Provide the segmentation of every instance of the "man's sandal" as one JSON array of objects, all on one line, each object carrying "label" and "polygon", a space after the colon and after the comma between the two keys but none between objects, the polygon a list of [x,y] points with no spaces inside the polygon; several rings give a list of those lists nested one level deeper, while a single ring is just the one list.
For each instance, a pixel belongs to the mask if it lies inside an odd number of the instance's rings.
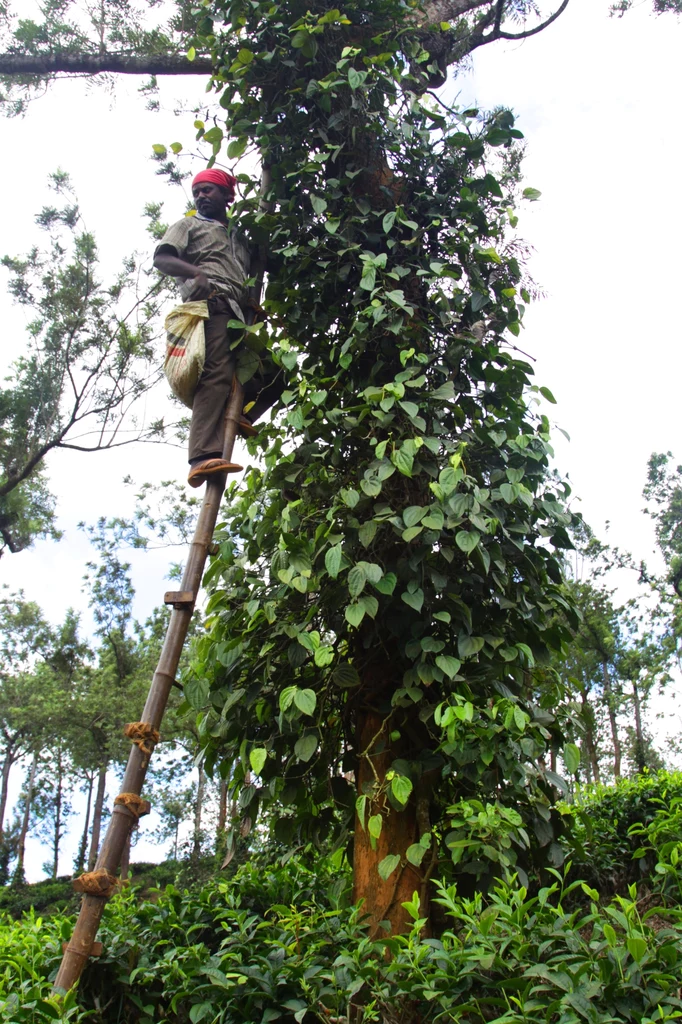
[{"label": "man's sandal", "polygon": [[213,458],[202,461],[191,468],[187,481],[190,486],[195,488],[201,486],[207,479],[210,476],[221,473],[231,473],[243,471],[243,466],[218,458]]}]

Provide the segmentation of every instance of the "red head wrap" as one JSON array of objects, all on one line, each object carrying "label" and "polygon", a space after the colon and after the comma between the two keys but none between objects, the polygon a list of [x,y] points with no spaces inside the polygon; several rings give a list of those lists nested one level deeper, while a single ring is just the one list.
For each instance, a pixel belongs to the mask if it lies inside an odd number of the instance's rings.
[{"label": "red head wrap", "polygon": [[192,184],[193,185],[203,182],[210,182],[224,188],[233,193],[234,193],[236,184],[236,178],[224,171],[214,168],[200,171],[193,179]]}]

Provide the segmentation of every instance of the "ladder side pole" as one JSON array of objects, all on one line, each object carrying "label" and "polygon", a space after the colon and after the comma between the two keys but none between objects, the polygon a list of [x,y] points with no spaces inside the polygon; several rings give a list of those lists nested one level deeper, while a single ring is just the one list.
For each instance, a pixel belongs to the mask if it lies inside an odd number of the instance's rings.
[{"label": "ladder side pole", "polygon": [[[53,988],[54,993],[65,993],[77,983],[93,948],[105,904],[114,890],[114,874],[119,868],[124,847],[131,829],[144,811],[132,804],[115,803],[113,811],[93,874],[102,871],[106,886],[101,893],[85,892],[74,932],[65,950]],[[157,667],[143,713],[143,723],[158,731],[175,677],[194,607],[194,600],[190,606],[173,609]],[[209,545],[213,535],[226,482],[226,476],[209,477],[182,581],[182,588],[196,596],[200,587]],[[131,750],[119,797],[125,794],[140,796],[153,744],[145,743],[147,751],[135,743]],[[223,457],[230,462],[243,408],[243,388],[235,374],[232,393],[226,409]],[[266,249],[262,247],[254,268],[256,281],[249,293],[256,304],[260,300],[267,258]],[[260,208],[267,213],[273,205],[269,195],[272,184],[271,167],[263,165],[260,194]],[[249,324],[254,320],[253,312],[248,310],[246,319]]]},{"label": "ladder side pole", "polygon": [[[213,535],[226,482],[226,474],[209,477],[182,580],[182,589],[193,593],[194,599],[190,605],[172,610],[163,646],[144,709],[142,722],[149,732],[159,730],[177,670],[202,579],[209,546]],[[144,809],[133,800],[116,802],[89,885],[102,891],[85,891],[78,919],[72,936],[66,947],[54,985],[55,993],[65,993],[77,983],[91,953],[106,902],[116,888],[115,877],[129,833]],[[149,736],[132,746],[118,800],[124,797],[140,797],[155,740]],[[230,461],[243,405],[243,388],[235,376],[226,412],[223,457]]]}]

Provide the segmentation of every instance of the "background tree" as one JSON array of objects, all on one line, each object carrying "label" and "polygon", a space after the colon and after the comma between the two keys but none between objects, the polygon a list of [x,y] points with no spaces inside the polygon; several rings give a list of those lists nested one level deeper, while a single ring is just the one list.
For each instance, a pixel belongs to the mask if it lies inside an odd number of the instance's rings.
[{"label": "background tree", "polygon": [[647,503],[644,511],[653,520],[658,549],[664,561],[665,571],[661,580],[651,574],[646,564],[640,567],[641,576],[655,589],[660,602],[657,612],[657,617],[667,620],[665,640],[673,653],[678,653],[682,631],[682,508],[682,466],[672,464],[673,457],[671,452],[663,453],[652,453],[647,466],[647,482],[642,493]]},{"label": "background tree", "polygon": [[[613,606],[611,594],[597,578],[583,581],[575,581],[569,585],[572,598],[580,614],[580,625],[569,646],[560,668],[568,692],[574,694],[581,708],[580,720],[584,769],[587,781],[601,782],[603,770],[618,779],[622,772],[622,748],[618,717],[625,703],[622,686],[615,667],[615,661],[618,655],[621,629],[619,611]],[[604,755],[610,749],[613,759],[610,765],[604,764]],[[605,736],[603,727],[604,721],[608,723]]]},{"label": "background tree", "polygon": [[161,439],[164,423],[139,424],[134,417],[140,401],[160,377],[160,369],[152,346],[159,329],[158,312],[166,291],[156,278],[147,278],[136,253],[127,258],[115,280],[106,286],[98,279],[98,253],[94,237],[85,228],[66,175],[60,172],[50,176],[51,185],[63,202],[60,208],[44,208],[36,219],[50,237],[48,249],[33,248],[25,257],[3,257],[2,264],[10,273],[9,292],[32,316],[23,356],[14,363],[0,393],[0,537],[9,550],[17,553],[39,535],[54,535],[54,505],[44,477],[44,459],[56,448],[93,452],[143,439]]},{"label": "background tree", "polygon": [[[156,76],[210,74],[215,68],[212,41],[221,37],[220,2],[196,8],[182,0],[162,8],[150,0],[135,6],[125,0],[116,0],[98,8],[86,4],[65,6],[60,0],[42,0],[39,20],[16,18],[8,4],[3,10],[0,61],[0,83],[5,91],[1,98],[8,115],[24,113],[31,98],[42,94],[49,83],[61,74],[105,77],[118,73],[152,76],[145,91],[153,93]],[[475,49],[500,39],[525,39],[551,24],[569,4],[564,0],[542,17],[534,0],[430,0],[410,12],[406,21],[404,9],[399,24],[406,23],[412,42],[423,44],[433,59],[425,77],[441,84],[448,65],[462,61]],[[415,67],[420,77],[427,67]]]},{"label": "background tree", "polygon": [[79,701],[82,690],[82,680],[88,669],[87,663],[91,656],[90,647],[79,637],[79,618],[73,611],[69,611],[62,626],[55,630],[52,648],[45,660],[37,667],[37,672],[46,677],[45,689],[51,694],[51,705],[49,713],[49,729],[43,738],[38,779],[38,806],[36,810],[38,835],[49,843],[51,850],[48,874],[54,879],[58,875],[61,842],[67,830],[71,806],[71,798],[77,783],[76,755],[80,747],[81,739],[79,732]]},{"label": "background tree", "polygon": [[[266,213],[247,200],[237,212],[256,242],[269,240],[269,282],[263,305],[267,322],[246,332],[245,342],[257,356],[266,346],[290,379],[283,425],[260,431],[264,468],[251,470],[240,493],[233,488],[219,555],[209,571],[211,637],[198,640],[195,674],[186,684],[187,702],[199,712],[208,770],[223,762],[226,776],[236,762],[234,785],[242,815],[255,820],[261,806],[283,807],[274,831],[279,842],[298,849],[345,842],[352,828],[355,889],[376,929],[385,919],[402,928],[405,903],[417,889],[427,905],[429,875],[448,858],[459,873],[480,880],[506,869],[529,871],[546,856],[560,858],[552,798],[562,781],[544,765],[544,755],[561,745],[561,689],[555,676],[534,670],[569,638],[557,611],[571,615],[555,551],[570,546],[563,500],[569,489],[548,476],[548,421],[536,408],[530,368],[513,349],[531,284],[523,277],[523,244],[513,237],[520,137],[509,112],[450,112],[418,96],[438,70],[425,42],[396,29],[404,14],[391,2],[372,12],[371,24],[363,9],[235,4],[219,9],[224,32],[197,41],[213,48],[216,93],[227,115],[231,158],[255,141],[266,169]],[[224,133],[217,125],[206,133],[218,153]]]},{"label": "background tree", "polygon": [[41,705],[43,694],[37,690],[34,664],[39,655],[50,649],[52,638],[48,625],[36,603],[25,601],[20,593],[4,596],[0,601],[0,730],[2,763],[0,790],[0,842],[2,841],[7,804],[9,780],[12,768],[20,759],[37,745],[44,723]]},{"label": "background tree", "polygon": [[23,883],[23,864],[26,840],[30,825],[48,817],[54,864],[58,862],[59,844],[65,828],[67,780],[70,764],[69,741],[74,710],[75,678],[81,667],[85,648],[78,638],[78,620],[72,611],[67,612],[63,625],[56,628],[50,627],[35,604],[24,601],[21,595],[13,595],[2,602],[4,632],[2,642],[4,659],[0,692],[0,714],[3,724],[4,741],[3,786],[0,795],[3,822],[6,812],[9,775],[12,766],[21,760],[25,767],[25,779],[16,822],[16,865],[14,875],[16,883]]}]

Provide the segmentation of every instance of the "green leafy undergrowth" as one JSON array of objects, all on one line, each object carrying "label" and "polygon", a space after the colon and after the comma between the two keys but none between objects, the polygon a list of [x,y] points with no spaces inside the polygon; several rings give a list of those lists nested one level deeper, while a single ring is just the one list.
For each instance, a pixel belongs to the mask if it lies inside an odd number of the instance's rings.
[{"label": "green leafy undergrowth", "polygon": [[17,886],[9,885],[0,888],[0,911],[5,912],[15,918],[21,917],[23,913],[33,910],[39,913],[50,914],[77,910],[78,902],[74,895],[70,878],[60,878],[55,880],[49,879],[37,883]]},{"label": "green leafy undergrowth", "polygon": [[[26,911],[33,911],[46,917],[58,913],[77,912],[80,902],[80,898],[74,895],[71,876],[61,876],[56,879],[46,879],[36,883],[20,885],[7,885],[0,888],[0,912],[5,912],[15,918],[20,918]],[[141,863],[130,865],[131,884],[144,893],[175,881],[180,869],[176,862],[169,861],[161,864]]]},{"label": "green leafy undergrowth", "polygon": [[[629,884],[644,883],[655,890],[672,887],[677,893],[676,848],[682,853],[682,772],[659,771],[655,773],[645,772],[633,778],[621,779],[613,786],[591,786],[584,789],[576,803],[564,809],[570,828],[574,874],[599,889],[604,897],[626,891]],[[673,872],[665,870],[666,863],[672,868]]]},{"label": "green leafy undergrowth", "polygon": [[[398,1022],[467,1021],[473,1024],[525,1021],[564,1024],[622,1021],[643,1024],[673,1020],[682,1015],[679,987],[682,962],[682,930],[675,907],[665,917],[638,909],[635,889],[601,907],[597,892],[580,881],[565,885],[564,876],[552,870],[552,883],[530,896],[525,888],[501,882],[487,897],[461,898],[454,887],[437,886],[436,898],[444,914],[445,927],[438,938],[424,936],[418,897],[407,908],[414,922],[410,935],[370,942],[363,925],[361,910],[348,902],[348,876],[328,860],[314,873],[292,860],[284,867],[242,867],[231,881],[217,881],[193,893],[170,886],[153,901],[139,902],[135,891],[117,896],[107,907],[101,931],[105,954],[85,972],[79,994],[81,1008],[49,999],[49,979],[56,969],[62,939],[68,937],[73,919],[57,917],[47,922],[28,914],[20,924],[6,918],[0,931],[0,1019],[7,1021],[87,1020],[107,1024],[169,1022],[220,1024],[310,1024],[314,1021]],[[588,898],[588,906],[576,908],[571,896],[578,889]]]}]

